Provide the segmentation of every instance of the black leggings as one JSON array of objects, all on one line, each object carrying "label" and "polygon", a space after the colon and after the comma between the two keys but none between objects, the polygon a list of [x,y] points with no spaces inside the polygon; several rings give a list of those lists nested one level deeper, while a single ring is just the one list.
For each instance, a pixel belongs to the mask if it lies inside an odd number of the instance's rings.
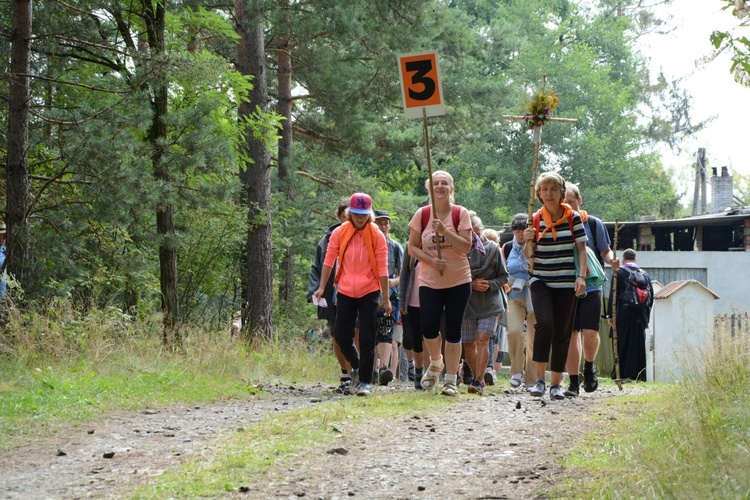
[{"label": "black leggings", "polygon": [[[335,339],[347,361],[351,364],[352,369],[359,369],[360,381],[364,383],[372,383],[372,378],[375,352],[376,316],[380,303],[380,292],[373,292],[360,298],[352,298],[340,293],[337,296],[337,313],[335,323]],[[355,344],[355,328],[359,317],[359,341],[360,353]]]},{"label": "black leggings", "polygon": [[536,320],[533,353],[533,361],[546,363],[549,359],[551,371],[556,372],[565,372],[569,345],[571,337],[577,302],[576,296],[573,288],[550,288],[541,281],[536,281],[530,285],[530,289]]},{"label": "black leggings", "polygon": [[403,345],[405,349],[418,353],[423,353],[423,340],[421,322],[420,309],[419,307],[407,306],[408,314],[402,316],[404,331]]},{"label": "black leggings", "polygon": [[446,342],[454,344],[461,344],[461,326],[466,308],[471,294],[471,283],[466,283],[454,287],[443,289],[434,289],[423,286],[419,286],[420,307],[422,331],[424,339],[436,339],[440,333],[441,315],[445,310],[445,323],[443,335]]}]

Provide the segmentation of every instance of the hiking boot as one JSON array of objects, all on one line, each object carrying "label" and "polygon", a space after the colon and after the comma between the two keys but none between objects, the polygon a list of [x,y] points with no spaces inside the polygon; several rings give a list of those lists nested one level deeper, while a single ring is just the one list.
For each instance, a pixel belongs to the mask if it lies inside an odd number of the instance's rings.
[{"label": "hiking boot", "polygon": [[359,396],[367,396],[371,395],[373,391],[373,387],[372,384],[366,383],[360,383],[356,393],[358,397]]},{"label": "hiking boot", "polygon": [[598,387],[598,383],[597,372],[596,367],[592,364],[590,371],[584,365],[583,379],[584,377],[584,390],[588,393],[596,391]]},{"label": "hiking boot", "polygon": [[483,393],[484,389],[482,383],[478,380],[473,380],[469,385],[467,391],[470,393],[476,394],[481,396]]},{"label": "hiking boot", "polygon": [[378,378],[377,378],[379,385],[383,386],[387,386],[389,382],[393,381],[393,372],[389,369],[384,367],[379,370]]},{"label": "hiking boot", "polygon": [[579,395],[579,385],[577,384],[572,384],[572,382],[564,392],[565,397],[578,397]]},{"label": "hiking boot", "polygon": [[497,380],[497,377],[495,371],[492,367],[487,367],[484,376],[484,381],[486,385],[490,386],[494,386]]},{"label": "hiking boot", "polygon": [[561,389],[559,385],[554,385],[550,386],[550,398],[552,399],[559,400],[563,400],[565,399],[565,395]]},{"label": "hiking boot", "polygon": [[545,394],[546,390],[546,385],[544,379],[538,379],[534,385],[529,391],[530,395],[534,397],[541,397]]}]

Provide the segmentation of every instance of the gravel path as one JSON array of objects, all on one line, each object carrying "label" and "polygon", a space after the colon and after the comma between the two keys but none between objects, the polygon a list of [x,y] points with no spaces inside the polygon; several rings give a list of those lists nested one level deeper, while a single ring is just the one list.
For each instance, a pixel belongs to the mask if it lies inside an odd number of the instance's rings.
[{"label": "gravel path", "polygon": [[[461,393],[458,404],[431,416],[407,415],[373,425],[345,428],[335,446],[317,446],[307,450],[293,467],[274,470],[261,485],[249,484],[245,498],[501,498],[545,498],[553,482],[564,472],[558,461],[571,445],[603,420],[597,414],[609,411],[600,404],[604,399],[640,389],[626,387],[625,393],[609,387],[565,401],[532,398],[523,392],[510,389],[481,397]],[[343,396],[334,395],[330,387],[320,385],[303,388],[278,387],[265,388],[272,395],[216,404],[147,409],[107,416],[80,428],[62,428],[50,437],[40,438],[0,454],[0,497],[16,499],[60,498],[123,498],[131,488],[144,483],[185,459],[201,455],[209,457],[219,452],[220,438],[270,414],[289,411]],[[378,391],[414,391],[408,383],[394,383]]]}]

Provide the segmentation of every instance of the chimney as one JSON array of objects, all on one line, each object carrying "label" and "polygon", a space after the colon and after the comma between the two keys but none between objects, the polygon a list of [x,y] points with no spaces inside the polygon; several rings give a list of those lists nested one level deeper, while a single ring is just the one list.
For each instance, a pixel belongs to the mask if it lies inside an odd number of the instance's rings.
[{"label": "chimney", "polygon": [[728,166],[722,166],[720,177],[716,175],[716,171],[714,169],[714,174],[711,180],[712,190],[712,211],[715,213],[722,212],[726,209],[734,205],[733,194],[733,178],[729,173]]}]

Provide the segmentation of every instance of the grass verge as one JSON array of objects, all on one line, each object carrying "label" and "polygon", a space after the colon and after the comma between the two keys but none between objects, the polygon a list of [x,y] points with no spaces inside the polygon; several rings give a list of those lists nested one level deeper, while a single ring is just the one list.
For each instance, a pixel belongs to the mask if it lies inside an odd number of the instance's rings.
[{"label": "grass verge", "polygon": [[17,330],[0,352],[0,448],[7,449],[25,438],[49,432],[59,424],[78,425],[104,413],[121,409],[151,407],[180,403],[209,402],[256,394],[259,385],[280,382],[327,381],[333,384],[337,382],[338,367],[327,344],[310,345],[299,338],[275,338],[250,345],[230,338],[226,332],[186,331],[184,343],[179,351],[166,350],[161,343],[159,322],[110,326],[111,322],[92,321],[90,316],[83,320],[63,318],[53,323],[29,324],[22,330]]},{"label": "grass verge", "polygon": [[613,398],[605,403],[611,407],[602,414],[608,419],[565,459],[564,465],[572,471],[567,480],[558,485],[557,493],[562,497],[593,498],[750,498],[750,492],[750,397],[747,389],[750,378],[750,346],[747,338],[730,338],[723,333],[716,336],[710,350],[692,359],[680,360],[685,365],[690,365],[688,375],[682,383],[666,386],[658,386],[643,395]]}]

